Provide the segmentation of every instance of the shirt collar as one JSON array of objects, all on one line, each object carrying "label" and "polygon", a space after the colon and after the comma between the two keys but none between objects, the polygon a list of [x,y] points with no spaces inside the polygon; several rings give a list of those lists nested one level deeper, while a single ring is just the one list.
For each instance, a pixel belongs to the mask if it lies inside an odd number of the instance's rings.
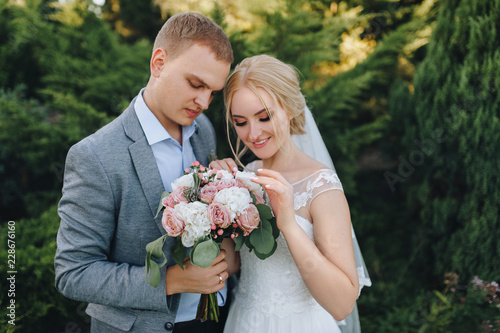
[{"label": "shirt collar", "polygon": [[[170,139],[174,140],[168,132],[162,125],[146,104],[143,98],[143,93],[146,88],[142,88],[135,101],[134,106],[135,111],[148,142],[150,146],[156,143],[160,142],[164,140]],[[182,126],[183,139],[183,143],[190,139],[198,126],[195,119],[191,125],[187,126]]]}]

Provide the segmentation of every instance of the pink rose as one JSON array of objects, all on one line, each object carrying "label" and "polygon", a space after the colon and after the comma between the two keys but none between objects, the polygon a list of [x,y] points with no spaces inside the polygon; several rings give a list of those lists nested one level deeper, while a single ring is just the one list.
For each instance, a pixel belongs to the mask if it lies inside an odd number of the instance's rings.
[{"label": "pink rose", "polygon": [[259,212],[255,205],[251,204],[245,207],[242,213],[235,219],[238,225],[243,231],[245,236],[249,235],[251,231],[255,229],[259,226],[260,220]]},{"label": "pink rose", "polygon": [[256,204],[265,204],[265,202],[264,198],[259,195],[255,193],[253,193],[255,196],[256,200]]},{"label": "pink rose", "polygon": [[162,205],[165,207],[169,207],[173,208],[177,203],[182,202],[188,202],[188,201],[184,196],[183,190],[187,188],[185,187],[178,187],[177,189],[172,192],[166,197],[162,199]]},{"label": "pink rose", "polygon": [[251,191],[247,185],[239,178],[237,178],[236,180],[235,178],[236,184],[236,186],[240,188],[245,188],[251,192],[256,198],[256,204],[265,204],[265,201],[263,197],[256,193]]},{"label": "pink rose", "polygon": [[209,204],[212,203],[213,200],[215,196],[218,192],[218,189],[213,185],[212,185],[209,184],[202,187],[199,192],[199,199]]},{"label": "pink rose", "polygon": [[215,181],[215,183],[214,184],[219,191],[223,189],[229,188],[237,186],[237,183],[235,179],[222,179]]},{"label": "pink rose", "polygon": [[165,207],[161,220],[163,228],[164,228],[169,236],[173,237],[177,237],[183,232],[185,225],[184,221],[178,217],[175,213],[174,209],[170,207]]},{"label": "pink rose", "polygon": [[222,228],[224,228],[228,227],[231,223],[231,215],[229,210],[226,206],[221,203],[217,202],[216,202],[209,204],[207,215],[208,213],[208,218],[212,224],[217,225]]}]

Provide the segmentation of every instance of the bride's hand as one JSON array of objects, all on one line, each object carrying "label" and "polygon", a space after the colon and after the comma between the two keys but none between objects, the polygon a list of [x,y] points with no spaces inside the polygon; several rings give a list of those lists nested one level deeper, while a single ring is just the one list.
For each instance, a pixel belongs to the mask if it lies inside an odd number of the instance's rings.
[{"label": "bride's hand", "polygon": [[213,169],[224,170],[231,172],[232,172],[239,169],[238,168],[235,162],[232,158],[224,158],[226,159],[218,160],[219,159],[212,161],[209,165],[209,167]]},{"label": "bride's hand", "polygon": [[277,225],[280,230],[283,231],[289,226],[296,223],[295,220],[293,188],[283,176],[278,172],[267,169],[258,169],[258,175],[251,180],[256,183],[261,184],[264,188],[270,199],[271,207],[277,220]]}]

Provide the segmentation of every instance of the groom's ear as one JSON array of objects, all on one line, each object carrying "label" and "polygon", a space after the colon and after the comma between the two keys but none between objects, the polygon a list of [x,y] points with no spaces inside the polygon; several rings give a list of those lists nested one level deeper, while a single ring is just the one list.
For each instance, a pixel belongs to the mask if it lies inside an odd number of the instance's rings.
[{"label": "groom's ear", "polygon": [[164,49],[160,48],[156,48],[153,52],[151,59],[150,64],[151,75],[154,77],[159,77],[160,73],[167,61],[167,53]]}]

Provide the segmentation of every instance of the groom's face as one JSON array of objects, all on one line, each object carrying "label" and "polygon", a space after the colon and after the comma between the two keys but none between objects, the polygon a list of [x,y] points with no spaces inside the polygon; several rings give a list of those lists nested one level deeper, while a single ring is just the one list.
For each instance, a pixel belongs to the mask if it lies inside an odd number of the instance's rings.
[{"label": "groom's face", "polygon": [[230,69],[230,64],[216,59],[214,55],[208,47],[194,44],[174,59],[170,59],[166,53],[163,65],[157,79],[157,94],[158,106],[161,111],[157,117],[161,117],[160,122],[164,125],[176,126],[180,125],[187,126],[191,124],[197,116],[207,109],[215,93],[222,90]]}]

